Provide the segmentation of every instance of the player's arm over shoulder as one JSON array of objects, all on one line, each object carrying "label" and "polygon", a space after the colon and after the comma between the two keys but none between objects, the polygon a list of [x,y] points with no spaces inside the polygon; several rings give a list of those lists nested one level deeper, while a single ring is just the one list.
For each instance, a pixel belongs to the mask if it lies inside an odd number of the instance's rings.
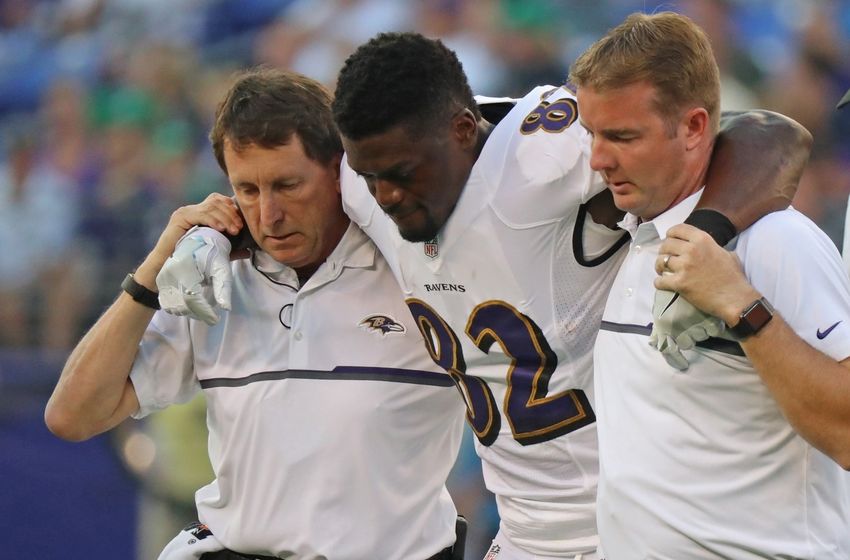
[{"label": "player's arm over shoulder", "polygon": [[348,164],[347,156],[344,155],[341,162],[340,175],[340,184],[343,207],[347,215],[363,229],[370,224],[373,216],[379,209],[376,202],[369,192],[364,179],[357,174]]},{"label": "player's arm over shoulder", "polygon": [[698,206],[715,210],[728,217],[738,231],[742,231],[767,213],[787,208],[793,198],[810,153],[812,138],[810,133],[799,123],[781,114],[763,110],[751,110],[744,112],[724,111],[721,116],[720,132],[717,137],[706,182],[707,188]]},{"label": "player's arm over shoulder", "polygon": [[494,208],[507,223],[520,227],[560,220],[567,214],[605,188],[601,178],[589,167],[590,136],[578,121],[578,108],[573,93],[562,87],[555,88],[544,86],[536,89],[523,98],[493,132],[483,155],[490,181],[497,184]]}]

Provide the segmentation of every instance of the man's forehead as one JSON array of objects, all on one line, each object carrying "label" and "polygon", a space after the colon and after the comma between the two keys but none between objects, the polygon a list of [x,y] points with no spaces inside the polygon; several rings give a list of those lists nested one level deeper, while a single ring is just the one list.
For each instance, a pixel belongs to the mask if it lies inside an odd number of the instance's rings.
[{"label": "man's forehead", "polygon": [[352,167],[363,166],[386,168],[398,166],[415,160],[421,156],[424,148],[416,140],[405,133],[396,129],[355,140],[343,137],[343,145]]}]

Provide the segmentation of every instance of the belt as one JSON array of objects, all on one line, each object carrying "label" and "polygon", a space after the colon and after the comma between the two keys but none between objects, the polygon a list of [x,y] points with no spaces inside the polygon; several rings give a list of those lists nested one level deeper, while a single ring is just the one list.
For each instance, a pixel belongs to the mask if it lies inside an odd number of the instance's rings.
[{"label": "belt", "polygon": [[[277,557],[273,557],[255,554],[247,554],[239,553],[229,550],[222,550],[220,551],[204,553],[199,560],[281,560]],[[451,546],[424,560],[452,560],[452,548]]]},{"label": "belt", "polygon": [[453,547],[449,546],[436,554],[424,560],[452,560],[453,556],[452,553]]},{"label": "belt", "polygon": [[199,560],[281,560],[277,557],[254,554],[244,554],[225,549],[225,550],[204,553]]}]

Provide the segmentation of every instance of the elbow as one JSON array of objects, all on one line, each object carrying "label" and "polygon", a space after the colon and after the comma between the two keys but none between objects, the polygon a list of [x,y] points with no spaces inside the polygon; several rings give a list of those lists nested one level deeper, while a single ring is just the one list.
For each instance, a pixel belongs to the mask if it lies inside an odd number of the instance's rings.
[{"label": "elbow", "polygon": [[755,117],[762,122],[766,131],[774,137],[783,138],[787,141],[788,146],[803,159],[808,159],[813,143],[813,136],[807,128],[797,121],[783,114],[765,110],[753,111],[759,116]]},{"label": "elbow", "polygon": [[46,407],[44,417],[45,423],[49,431],[57,437],[66,441],[75,442],[82,442],[92,437],[94,433],[84,429],[83,423],[71,413],[55,403],[51,400]]}]

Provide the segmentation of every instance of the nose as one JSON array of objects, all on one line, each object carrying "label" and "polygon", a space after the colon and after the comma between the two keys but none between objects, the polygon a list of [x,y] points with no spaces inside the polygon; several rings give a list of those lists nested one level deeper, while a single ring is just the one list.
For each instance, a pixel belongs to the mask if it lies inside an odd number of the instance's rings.
[{"label": "nose", "polygon": [[261,193],[259,202],[260,216],[260,223],[266,231],[270,231],[277,223],[283,220],[284,214],[283,209],[276,197],[271,193]]},{"label": "nose", "polygon": [[402,200],[403,196],[402,189],[390,181],[379,179],[375,179],[372,186],[373,194],[378,204],[383,208],[388,208],[396,205]]},{"label": "nose", "polygon": [[615,166],[615,162],[610,150],[606,143],[595,136],[592,142],[592,147],[591,151],[590,164],[591,168],[596,171],[602,171],[611,169]]}]

